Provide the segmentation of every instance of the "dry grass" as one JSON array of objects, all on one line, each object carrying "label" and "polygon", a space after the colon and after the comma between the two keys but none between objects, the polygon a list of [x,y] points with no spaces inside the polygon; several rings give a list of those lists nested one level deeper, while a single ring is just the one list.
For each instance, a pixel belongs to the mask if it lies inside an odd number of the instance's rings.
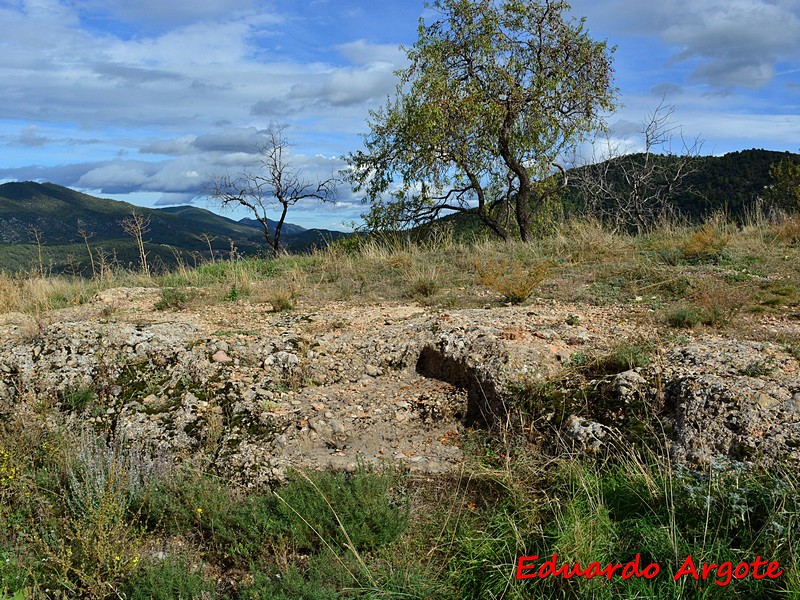
[{"label": "dry grass", "polygon": [[740,229],[716,217],[703,225],[693,227],[667,222],[646,235],[634,236],[608,230],[594,220],[563,222],[553,234],[527,244],[519,242],[479,241],[468,245],[453,242],[451,235],[419,243],[397,237],[369,240],[350,245],[336,244],[303,256],[283,256],[276,260],[246,259],[205,264],[195,268],[184,267],[168,275],[151,278],[127,271],[112,272],[96,280],[61,277],[12,277],[0,274],[0,312],[22,312],[37,316],[49,310],[86,302],[97,292],[110,287],[151,286],[199,292],[187,308],[203,304],[243,301],[268,304],[276,311],[298,306],[321,306],[337,300],[362,304],[413,301],[446,308],[484,306],[489,290],[506,302],[522,303],[538,288],[538,295],[566,302],[605,304],[629,303],[640,297],[662,312],[691,303],[715,326],[726,325],[757,302],[765,280],[797,281],[800,277],[797,240],[800,235],[800,217],[786,217],[778,223],[756,218]]}]

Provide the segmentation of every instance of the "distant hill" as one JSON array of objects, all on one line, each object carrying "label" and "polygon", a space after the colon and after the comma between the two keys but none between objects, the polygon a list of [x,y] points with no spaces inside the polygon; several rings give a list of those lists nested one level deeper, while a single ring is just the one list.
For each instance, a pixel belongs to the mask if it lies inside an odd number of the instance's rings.
[{"label": "distant hill", "polygon": [[[741,219],[770,183],[770,166],[787,158],[800,164],[800,154],[755,149],[733,152],[720,156],[701,156],[693,159],[692,171],[684,180],[684,191],[676,196],[673,202],[677,212],[692,221],[699,221],[717,211],[722,211],[732,219]],[[464,240],[489,235],[489,229],[474,215],[455,213],[443,217],[431,223],[414,228],[410,233],[411,237],[426,238],[445,227],[452,231],[456,240]],[[580,168],[568,170],[568,188],[562,193],[563,207],[567,216],[580,213],[583,209],[584,202],[575,183],[579,175]],[[609,178],[620,180],[622,171],[620,166],[613,160],[607,164]],[[643,154],[626,156],[625,160],[640,160]],[[663,161],[678,160],[674,157],[660,157]]]},{"label": "distant hill", "polygon": [[[700,156],[693,159],[690,171],[683,181],[683,190],[672,201],[678,212],[691,220],[699,220],[717,211],[722,211],[734,219],[741,218],[770,183],[770,166],[787,158],[800,163],[800,154],[754,149],[728,153],[722,156]],[[611,160],[608,165],[608,177],[622,187],[620,161]],[[579,209],[583,203],[576,188],[571,185],[566,195],[569,202]],[[625,157],[626,161],[643,159],[643,154],[635,154]],[[679,157],[659,157],[663,162],[676,161]],[[575,174],[576,169],[567,174]]]},{"label": "distant hill", "polygon": [[[289,236],[301,233],[308,230],[300,226],[289,223],[284,223],[281,236]],[[260,222],[254,219],[244,217],[246,218],[239,219],[238,223],[249,227],[253,227],[262,230],[262,226]],[[278,222],[268,219],[267,219],[268,224],[273,231]]]},{"label": "distant hill", "polygon": [[[51,183],[14,182],[0,185],[0,270],[13,271],[30,268],[35,251],[31,229],[38,228],[52,271],[69,269],[84,272],[88,265],[88,257],[80,229],[88,233],[91,246],[108,251],[122,264],[136,263],[137,257],[131,238],[122,228],[121,221],[135,211],[149,220],[149,229],[144,237],[149,254],[169,266],[176,263],[177,257],[194,254],[195,258],[209,254],[208,239],[215,253],[229,253],[231,239],[240,254],[256,254],[265,250],[263,231],[253,226],[254,220],[236,221],[193,206],[184,206],[155,209],[139,207],[125,202],[99,198]],[[286,249],[297,253],[347,234],[325,230],[309,230],[286,223],[281,237]]]}]

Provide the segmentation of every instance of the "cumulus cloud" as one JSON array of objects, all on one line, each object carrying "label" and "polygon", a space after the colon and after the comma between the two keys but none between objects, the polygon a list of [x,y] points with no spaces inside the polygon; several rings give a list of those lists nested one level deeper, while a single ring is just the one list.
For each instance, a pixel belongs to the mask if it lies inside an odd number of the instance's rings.
[{"label": "cumulus cloud", "polygon": [[[268,0],[139,0],[0,0],[0,22],[4,23],[0,70],[5,85],[0,96],[0,178],[45,180],[107,194],[139,194],[163,206],[198,202],[211,175],[257,169],[261,133],[270,122],[290,123],[287,133],[296,143],[291,160],[312,179],[329,177],[344,166],[336,156],[358,147],[369,110],[395,91],[394,73],[407,60],[398,43],[412,44],[423,1],[387,3],[378,10],[363,0],[285,2],[278,13]],[[738,136],[745,124],[774,141],[796,147],[798,119],[789,102],[776,96],[796,94],[800,33],[798,0],[669,0],[657,4],[632,0],[573,0],[576,13],[587,15],[593,35],[618,37],[630,56],[621,75],[636,79],[645,60],[650,70],[640,77],[647,85],[624,97],[625,113],[613,117],[621,135],[628,135],[662,94],[679,99],[684,110],[678,117],[688,130],[723,136],[726,129]],[[704,98],[708,91],[761,90],[777,79],[781,83],[775,97],[756,105],[746,99]],[[341,200],[329,216],[356,210],[350,190],[343,187]]]},{"label": "cumulus cloud", "polygon": [[701,63],[693,72],[693,77],[721,88],[736,86],[758,87],[770,81],[774,77],[776,64],[781,58],[800,56],[800,7],[795,3],[774,3],[761,0],[708,0],[686,4],[687,13],[663,32],[665,42],[681,48],[674,60],[680,61],[697,59]]},{"label": "cumulus cloud", "polygon": [[396,84],[396,79],[391,69],[386,66],[375,66],[365,69],[337,69],[318,83],[303,83],[295,85],[290,92],[291,98],[312,99],[335,106],[350,106],[384,98],[394,92]]},{"label": "cumulus cloud", "polygon": [[691,65],[690,80],[726,90],[739,86],[755,89],[771,81],[775,75],[775,66],[782,61],[797,62],[800,52],[800,4],[794,0],[675,0],[657,3],[644,3],[639,0],[615,0],[598,4],[592,0],[577,0],[573,2],[575,13],[587,15],[590,27],[618,34],[631,35],[657,35],[672,51],[671,62]]},{"label": "cumulus cloud", "polygon": [[23,129],[19,137],[16,141],[23,146],[35,147],[44,145],[49,142],[49,139],[39,133],[40,129],[37,125],[31,125],[24,128]]},{"label": "cumulus cloud", "polygon": [[239,128],[233,127],[209,132],[198,137],[192,143],[193,147],[198,150],[212,152],[255,154],[263,141],[263,132],[255,127]]}]

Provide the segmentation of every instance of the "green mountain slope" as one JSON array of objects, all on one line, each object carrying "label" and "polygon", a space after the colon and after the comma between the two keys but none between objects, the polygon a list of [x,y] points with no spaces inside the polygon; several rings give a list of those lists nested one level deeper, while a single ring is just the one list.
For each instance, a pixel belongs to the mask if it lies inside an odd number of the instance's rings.
[{"label": "green mountain slope", "polygon": [[[132,239],[124,230],[121,223],[135,211],[148,221],[148,229],[144,236],[148,251],[153,258],[171,266],[177,261],[176,255],[208,254],[208,239],[216,252],[228,252],[232,240],[240,254],[255,254],[263,251],[265,244],[262,230],[246,220],[239,222],[193,206],[184,206],[156,209],[137,207],[129,203],[93,197],[52,183],[14,182],[0,185],[0,270],[13,271],[31,269],[33,262],[38,261],[33,230],[37,229],[49,263],[48,268],[54,271],[73,270],[85,272],[88,265],[88,255],[79,229],[88,233],[90,245],[114,255],[119,265],[136,264],[138,257]],[[303,251],[314,245],[321,245],[344,234],[322,230],[309,230],[286,223],[282,237],[284,247],[292,251]]]}]

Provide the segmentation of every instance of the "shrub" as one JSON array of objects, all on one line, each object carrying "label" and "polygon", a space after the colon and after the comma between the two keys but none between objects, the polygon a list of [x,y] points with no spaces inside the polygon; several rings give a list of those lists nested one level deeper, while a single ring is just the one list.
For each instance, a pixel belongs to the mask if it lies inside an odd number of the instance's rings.
[{"label": "shrub", "polygon": [[667,314],[666,319],[668,325],[675,328],[692,328],[699,324],[704,319],[701,313],[696,307],[680,307],[673,310]]},{"label": "shrub", "polygon": [[154,308],[157,310],[176,309],[180,309],[184,308],[191,298],[191,294],[186,291],[175,288],[161,288],[159,300],[155,303]]},{"label": "shrub", "polygon": [[543,282],[552,266],[543,262],[531,265],[527,265],[519,260],[504,259],[482,262],[478,262],[476,266],[478,273],[478,283],[487,287],[500,294],[506,302],[513,304],[521,304],[529,298],[535,288]]},{"label": "shrub", "polygon": [[294,303],[295,295],[294,291],[276,291],[270,295],[269,302],[274,312],[281,312],[294,309]]},{"label": "shrub", "polygon": [[318,547],[323,541],[335,548],[350,546],[357,551],[382,547],[394,541],[404,530],[408,523],[408,506],[399,494],[397,489],[401,482],[400,474],[388,467],[376,473],[362,465],[351,475],[340,473],[314,473],[309,475],[295,474],[287,487],[278,493],[281,500],[280,511],[290,524],[297,547],[312,549]]},{"label": "shrub", "polygon": [[683,243],[681,248],[682,256],[684,260],[691,263],[716,262],[720,259],[730,240],[729,236],[722,231],[718,224],[711,221],[705,223],[702,227],[694,231]]},{"label": "shrub", "polygon": [[125,597],[129,600],[171,600],[175,599],[186,600],[201,598],[212,597],[212,593],[216,591],[216,586],[213,581],[206,579],[196,565],[192,565],[189,561],[181,557],[175,558],[171,557],[158,562],[153,561],[142,566],[127,583]]},{"label": "shrub", "polygon": [[436,294],[439,289],[439,285],[435,278],[431,277],[419,276],[411,282],[407,291],[406,296],[413,298],[419,297],[426,298],[430,297]]},{"label": "shrub", "polygon": [[613,347],[605,354],[600,355],[588,362],[585,368],[589,374],[596,376],[612,375],[632,369],[650,364],[653,346],[650,342],[628,341],[622,341]]}]

